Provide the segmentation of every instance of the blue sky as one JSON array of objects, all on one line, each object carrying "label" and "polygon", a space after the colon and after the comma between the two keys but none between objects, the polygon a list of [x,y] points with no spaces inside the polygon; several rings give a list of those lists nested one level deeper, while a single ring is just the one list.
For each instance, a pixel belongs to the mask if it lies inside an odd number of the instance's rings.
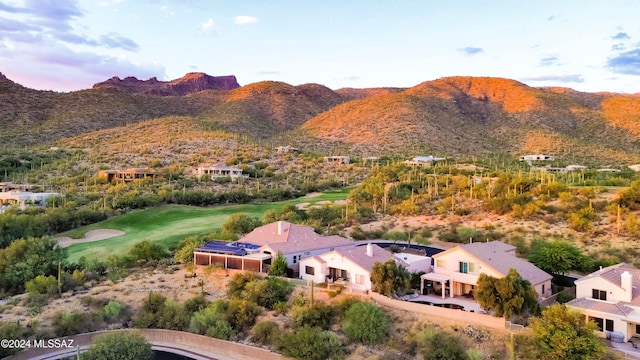
[{"label": "blue sky", "polygon": [[602,91],[640,93],[640,1],[596,0],[496,0],[492,1],[418,0],[375,1],[341,0],[306,1],[302,0],[229,0],[225,1],[169,0],[0,0],[0,71],[10,79],[31,88],[64,91],[84,89],[113,76],[168,80],[178,78],[189,72],[203,72],[213,75],[235,75],[241,85],[266,80],[282,81],[292,84],[317,83],[336,89],[343,87],[411,87],[424,81],[455,75],[503,77],[517,80],[532,86],[562,86],[590,92]]}]

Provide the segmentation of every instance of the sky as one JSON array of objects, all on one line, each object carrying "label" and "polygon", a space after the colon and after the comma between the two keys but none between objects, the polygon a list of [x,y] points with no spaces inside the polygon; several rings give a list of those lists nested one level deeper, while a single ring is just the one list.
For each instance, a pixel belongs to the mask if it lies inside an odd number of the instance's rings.
[{"label": "sky", "polygon": [[181,77],[190,72],[203,72],[213,76],[235,75],[241,85],[267,80],[280,81],[294,85],[316,83],[335,89],[346,87],[411,87],[423,82],[449,76],[485,76],[515,79],[531,86],[559,86],[590,92],[640,93],[640,1],[632,0],[388,0],[91,0],[0,0],[0,72],[13,81],[30,88],[65,92],[90,88],[95,83],[114,77],[134,76],[145,80],[153,77],[166,81]]}]

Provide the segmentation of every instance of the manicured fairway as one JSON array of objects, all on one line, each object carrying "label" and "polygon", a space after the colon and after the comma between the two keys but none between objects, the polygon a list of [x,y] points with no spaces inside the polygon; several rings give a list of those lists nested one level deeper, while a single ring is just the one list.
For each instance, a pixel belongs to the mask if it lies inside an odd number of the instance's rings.
[{"label": "manicured fairway", "polygon": [[69,261],[77,261],[82,255],[89,259],[96,258],[104,258],[110,254],[119,254],[126,253],[131,246],[137,242],[147,239],[159,243],[166,247],[174,246],[183,238],[188,236],[204,234],[220,229],[229,216],[235,213],[242,213],[262,219],[267,210],[280,209],[287,204],[294,204],[307,202],[311,204],[324,201],[332,201],[346,199],[349,189],[344,189],[337,191],[324,193],[318,196],[309,198],[305,197],[281,202],[265,204],[247,204],[209,207],[205,208],[181,205],[169,205],[132,212],[94,224],[63,233],[58,235],[81,239],[87,231],[101,229],[114,229],[124,231],[125,235],[97,241],[70,245],[67,249]]}]

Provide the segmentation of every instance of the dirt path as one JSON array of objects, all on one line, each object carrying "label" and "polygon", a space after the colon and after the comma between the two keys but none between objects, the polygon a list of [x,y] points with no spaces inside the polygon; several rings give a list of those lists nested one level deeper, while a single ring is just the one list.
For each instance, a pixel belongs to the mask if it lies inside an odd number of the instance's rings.
[{"label": "dirt path", "polygon": [[96,230],[88,231],[83,238],[79,239],[75,239],[68,237],[61,237],[57,238],[58,244],[62,247],[67,247],[73,244],[91,242],[110,238],[123,235],[126,233],[120,230],[110,229],[100,229]]}]

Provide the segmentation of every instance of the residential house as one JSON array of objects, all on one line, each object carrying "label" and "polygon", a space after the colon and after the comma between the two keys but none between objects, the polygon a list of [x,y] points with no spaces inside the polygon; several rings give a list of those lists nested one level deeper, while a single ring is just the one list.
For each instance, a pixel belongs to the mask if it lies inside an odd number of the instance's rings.
[{"label": "residential house", "polygon": [[[231,254],[226,251],[208,251],[197,249],[194,253],[194,262],[199,265],[205,265],[215,262],[223,263],[224,257],[237,256],[243,256],[249,254],[259,254],[265,265],[271,264],[271,259],[279,253],[283,254],[287,260],[289,267],[298,272],[300,260],[309,257],[335,250],[354,246],[354,241],[338,236],[325,236],[315,233],[312,227],[293,224],[285,221],[277,221],[257,228],[239,239],[238,243],[251,245],[249,246],[243,245],[245,250],[250,249],[247,253],[237,253]],[[210,254],[216,254],[221,255],[216,257]]]},{"label": "residential house", "polygon": [[405,164],[408,165],[412,166],[413,165],[417,166],[428,167],[435,163],[433,162],[447,160],[444,158],[435,157],[430,155],[428,156],[417,156],[409,160],[404,161]]},{"label": "residential house", "polygon": [[351,163],[350,162],[350,157],[348,156],[326,156],[328,157],[324,157],[324,162],[327,163],[347,164]]},{"label": "residential house", "polygon": [[31,187],[31,185],[25,184],[14,184],[11,182],[0,182],[0,193],[4,192],[15,191],[13,190],[25,192],[30,191]]},{"label": "residential house", "polygon": [[110,182],[114,180],[130,182],[129,181],[144,179],[149,177],[153,178],[156,174],[154,170],[149,168],[127,168],[129,169],[113,170],[101,170],[97,173],[99,178],[103,178]]},{"label": "residential house", "polygon": [[628,168],[636,172],[639,172],[640,170],[640,164],[635,164],[633,165],[629,165]]},{"label": "residential house", "polygon": [[365,246],[360,246],[340,249],[331,251],[315,256],[308,257],[301,260],[299,264],[300,268],[300,278],[318,283],[332,283],[348,285],[353,289],[362,291],[371,289],[371,282],[370,275],[373,269],[373,265],[377,262],[383,263],[394,258],[391,252],[382,248],[377,245],[369,244]]},{"label": "residential house", "polygon": [[640,337],[640,270],[626,263],[621,263],[601,269],[575,281],[576,289],[576,299],[570,301],[566,305],[583,313],[587,320],[595,322],[598,326],[599,334],[604,337],[608,337],[614,332],[622,334],[624,342],[634,337]]},{"label": "residential house", "polygon": [[286,146],[279,146],[276,148],[277,152],[278,153],[282,153],[297,152],[300,150],[296,148],[289,145]]},{"label": "residential house", "polygon": [[46,206],[48,198],[52,196],[62,196],[58,193],[36,193],[25,191],[10,190],[12,191],[0,192],[0,212],[3,212],[6,207],[13,206],[17,206],[22,209],[24,209],[29,206],[33,206],[42,207]]},{"label": "residential house", "polygon": [[553,161],[555,160],[555,156],[548,155],[542,154],[531,154],[529,155],[524,155],[519,157],[520,162],[521,161],[525,161],[529,162],[534,161]]},{"label": "residential house", "polygon": [[236,167],[221,165],[202,165],[195,168],[194,173],[198,176],[209,175],[212,180],[216,178],[224,177],[228,177],[234,180],[239,178],[248,177],[248,175],[242,175],[242,169]]},{"label": "residential house", "polygon": [[465,296],[472,297],[479,277],[483,273],[496,278],[502,278],[506,276],[510,269],[515,269],[523,279],[528,280],[535,289],[540,300],[551,296],[551,282],[552,276],[525,260],[516,257],[514,246],[498,241],[464,244],[432,256],[435,264],[433,272],[422,275],[421,290],[423,294],[435,293],[444,297]]}]

